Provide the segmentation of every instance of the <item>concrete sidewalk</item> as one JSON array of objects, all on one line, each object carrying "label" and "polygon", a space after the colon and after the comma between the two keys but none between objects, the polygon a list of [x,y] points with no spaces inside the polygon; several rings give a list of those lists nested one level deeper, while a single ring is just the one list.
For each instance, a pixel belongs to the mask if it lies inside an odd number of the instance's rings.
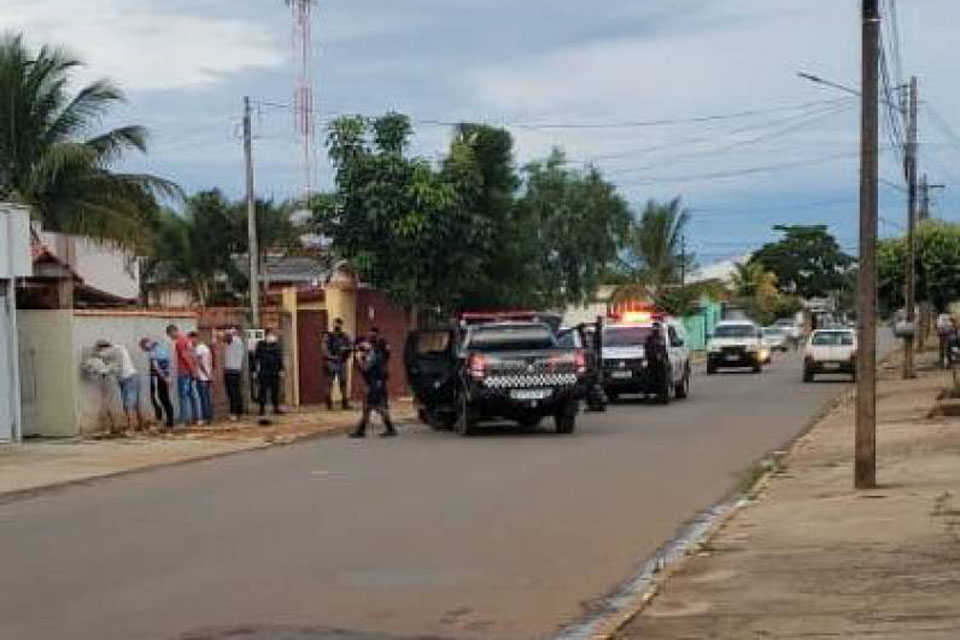
[{"label": "concrete sidewalk", "polygon": [[[259,426],[254,417],[238,422],[219,422],[207,427],[197,427],[173,434],[131,434],[126,437],[47,440],[28,440],[22,444],[0,445],[0,501],[47,488],[156,467],[212,458],[232,453],[285,444],[313,437],[344,433],[356,425],[360,416],[359,411],[304,410],[291,412],[272,420],[270,426]],[[391,405],[393,417],[399,424],[416,418],[411,400],[399,400]],[[375,428],[380,424],[374,419]]]},{"label": "concrete sidewalk", "polygon": [[853,401],[849,393],[839,407],[796,443],[772,476],[758,488],[754,501],[727,520],[714,535],[664,579],[656,596],[616,637],[623,638],[663,639],[696,638],[960,638],[960,418],[931,417],[940,391],[952,384],[948,373],[932,369],[933,355],[923,354],[918,380],[902,381],[897,357],[884,367],[878,389],[878,490],[857,492],[852,489]]}]

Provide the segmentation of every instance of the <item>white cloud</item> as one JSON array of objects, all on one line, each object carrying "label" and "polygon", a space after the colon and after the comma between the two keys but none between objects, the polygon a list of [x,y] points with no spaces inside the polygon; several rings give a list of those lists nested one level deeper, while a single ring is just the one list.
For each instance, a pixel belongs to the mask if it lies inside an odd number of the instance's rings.
[{"label": "white cloud", "polygon": [[164,90],[202,87],[218,82],[228,75],[251,69],[278,66],[286,60],[289,46],[278,41],[277,35],[262,24],[238,19],[226,19],[166,10],[156,0],[32,0],[28,2],[5,0],[0,5],[0,25],[11,31],[24,31],[31,44],[49,43],[63,46],[85,61],[87,67],[84,73],[91,77],[109,77],[128,90]]}]

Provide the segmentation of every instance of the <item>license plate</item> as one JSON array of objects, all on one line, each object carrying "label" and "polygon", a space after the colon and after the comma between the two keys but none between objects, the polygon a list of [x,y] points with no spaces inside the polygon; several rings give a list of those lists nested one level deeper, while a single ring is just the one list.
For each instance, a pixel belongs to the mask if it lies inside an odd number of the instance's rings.
[{"label": "license plate", "polygon": [[628,370],[623,371],[615,371],[611,372],[611,378],[616,379],[628,379],[632,378],[632,372]]},{"label": "license plate", "polygon": [[737,354],[727,354],[724,358],[728,361],[736,361],[740,360],[740,356]]},{"label": "license plate", "polygon": [[840,368],[840,363],[836,362],[827,362],[823,364],[823,368],[827,370],[835,370]]},{"label": "license plate", "polygon": [[526,401],[533,400],[542,400],[548,398],[552,394],[552,390],[548,389],[531,389],[529,390],[512,390],[510,393],[511,398],[517,400],[522,400]]}]

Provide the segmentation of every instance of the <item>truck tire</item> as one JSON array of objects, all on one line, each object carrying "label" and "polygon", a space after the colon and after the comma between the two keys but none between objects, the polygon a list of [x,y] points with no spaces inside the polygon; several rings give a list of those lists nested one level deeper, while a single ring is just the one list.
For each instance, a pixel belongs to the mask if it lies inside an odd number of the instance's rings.
[{"label": "truck tire", "polygon": [[752,368],[752,372],[755,373],[761,373],[762,371],[762,364],[760,363],[755,363]]},{"label": "truck tire", "polygon": [[805,367],[803,373],[803,383],[809,383],[813,382],[814,378],[813,372],[809,368]]},{"label": "truck tire", "polygon": [[706,371],[707,375],[714,375],[716,372],[716,366],[708,361],[706,368]]},{"label": "truck tire", "polygon": [[567,406],[554,416],[555,429],[558,434],[567,435],[571,434],[575,431],[577,412],[577,405],[574,403]]},{"label": "truck tire", "polygon": [[472,436],[475,432],[476,421],[470,408],[467,399],[466,394],[461,394],[459,405],[459,409],[455,425],[455,430],[459,436]]},{"label": "truck tire", "polygon": [[691,376],[689,367],[687,367],[684,376],[679,385],[675,386],[675,397],[678,399],[685,399],[689,397],[690,381]]},{"label": "truck tire", "polygon": [[656,397],[658,403],[665,405],[669,404],[671,400],[671,393],[673,385],[671,381],[667,381]]}]

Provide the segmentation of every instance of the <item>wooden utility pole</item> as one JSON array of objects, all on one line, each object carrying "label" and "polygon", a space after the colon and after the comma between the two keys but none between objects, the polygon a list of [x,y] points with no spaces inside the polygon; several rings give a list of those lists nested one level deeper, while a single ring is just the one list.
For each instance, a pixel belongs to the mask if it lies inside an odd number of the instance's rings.
[{"label": "wooden utility pole", "polygon": [[856,489],[874,488],[876,484],[876,318],[877,287],[876,250],[878,211],[878,129],[879,119],[878,82],[880,21],[879,0],[862,0],[861,159],[859,257],[857,296],[857,330],[858,334],[857,387],[854,478]]},{"label": "wooden utility pole", "polygon": [[246,193],[249,269],[249,289],[251,322],[252,328],[259,328],[261,320],[260,307],[259,254],[256,219],[256,207],[254,189],[254,175],[252,153],[252,134],[250,97],[243,97],[243,123],[244,149],[246,172]]},{"label": "wooden utility pole", "polygon": [[916,252],[917,194],[917,145],[918,131],[917,116],[918,94],[917,79],[915,76],[910,79],[907,116],[907,139],[905,147],[905,168],[908,190],[907,227],[907,246],[905,262],[905,294],[906,322],[909,328],[904,340],[903,379],[916,378],[915,367],[916,319],[915,309],[916,305]]}]

